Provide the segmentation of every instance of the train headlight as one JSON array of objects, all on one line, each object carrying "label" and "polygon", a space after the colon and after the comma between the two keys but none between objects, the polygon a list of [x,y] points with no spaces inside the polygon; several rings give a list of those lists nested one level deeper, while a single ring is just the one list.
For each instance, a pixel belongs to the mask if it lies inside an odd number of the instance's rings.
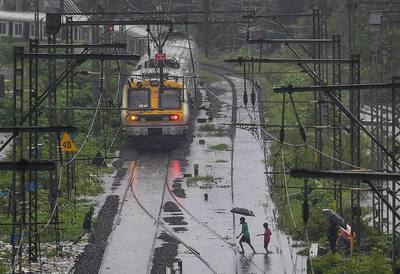
[{"label": "train headlight", "polygon": [[136,115],[130,115],[129,118],[130,121],[138,121],[139,119],[140,118]]},{"label": "train headlight", "polygon": [[179,119],[179,115],[177,114],[174,114],[170,115],[170,120],[173,121],[177,121]]}]

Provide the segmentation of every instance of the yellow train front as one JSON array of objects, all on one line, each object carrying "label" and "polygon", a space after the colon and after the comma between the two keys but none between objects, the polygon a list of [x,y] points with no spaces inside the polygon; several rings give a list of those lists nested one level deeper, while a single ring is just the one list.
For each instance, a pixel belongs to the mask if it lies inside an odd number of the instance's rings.
[{"label": "yellow train front", "polygon": [[122,123],[122,128],[130,138],[133,141],[139,142],[144,141],[150,142],[172,140],[181,140],[186,137],[190,121],[189,117],[188,94],[185,90],[184,84],[184,80],[180,81],[177,78],[173,80],[169,79],[163,81],[163,86],[158,79],[130,79],[124,87],[123,93],[121,117]]}]

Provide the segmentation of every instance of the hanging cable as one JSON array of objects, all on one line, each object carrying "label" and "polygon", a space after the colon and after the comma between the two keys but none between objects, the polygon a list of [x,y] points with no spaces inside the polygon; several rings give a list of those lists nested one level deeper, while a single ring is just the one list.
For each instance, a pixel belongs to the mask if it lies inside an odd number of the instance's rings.
[{"label": "hanging cable", "polygon": [[246,70],[246,63],[244,63],[243,66],[244,70],[243,72],[244,78],[243,76],[244,80],[244,87],[243,102],[245,106],[246,107],[247,107],[248,99],[247,91]]},{"label": "hanging cable", "polygon": [[285,130],[284,125],[285,115],[286,95],[287,94],[283,94],[282,103],[282,107],[281,122],[280,135],[280,139],[279,139],[281,146],[284,142],[285,136]]},{"label": "hanging cable", "polygon": [[150,25],[147,25],[146,32],[147,30],[147,56],[150,60],[151,53],[150,44]]},{"label": "hanging cable", "polygon": [[285,169],[286,169],[283,152],[282,146],[280,150],[281,152],[281,158],[283,173],[283,177],[284,181],[286,198],[288,205],[288,207],[291,219],[294,226],[295,230],[297,230],[297,224],[296,224],[294,216],[292,210],[289,195],[288,189],[287,178]]},{"label": "hanging cable", "polygon": [[255,86],[254,88],[255,85],[254,76],[254,63],[251,63],[251,67],[252,79],[252,85],[251,98],[251,102],[254,109],[256,102]]},{"label": "hanging cable", "polygon": [[[191,46],[189,33],[188,28],[188,24],[186,24],[186,32],[188,44],[191,61],[192,69],[194,75],[198,75],[197,74],[195,67],[195,64],[192,50]],[[197,94],[197,80],[195,76],[193,83],[194,81],[194,98],[196,101],[198,97]]]},{"label": "hanging cable", "polygon": [[291,104],[297,121],[299,128],[300,134],[305,144],[306,142],[307,144],[307,140],[305,128],[302,125],[298,114],[296,109],[294,101],[292,95],[292,93],[289,93]]},{"label": "hanging cable", "polygon": [[307,184],[308,180],[306,178],[304,185],[304,193],[302,209],[302,215],[304,226],[306,227],[308,223],[309,217],[309,212],[308,195],[308,189]]}]

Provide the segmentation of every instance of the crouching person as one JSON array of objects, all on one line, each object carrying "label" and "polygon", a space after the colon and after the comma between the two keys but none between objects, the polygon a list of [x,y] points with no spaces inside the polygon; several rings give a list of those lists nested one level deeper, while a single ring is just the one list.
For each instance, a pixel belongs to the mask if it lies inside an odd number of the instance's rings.
[{"label": "crouching person", "polygon": [[90,207],[89,211],[86,213],[82,226],[82,230],[81,235],[75,240],[75,244],[76,243],[83,237],[91,232],[92,220],[93,215],[94,211],[94,207]]}]

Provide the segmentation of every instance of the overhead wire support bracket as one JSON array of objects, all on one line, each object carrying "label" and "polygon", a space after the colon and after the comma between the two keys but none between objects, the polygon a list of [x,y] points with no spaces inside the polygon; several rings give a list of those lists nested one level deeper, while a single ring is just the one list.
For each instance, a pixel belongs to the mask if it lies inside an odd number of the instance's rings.
[{"label": "overhead wire support bracket", "polygon": [[249,13],[254,15],[245,15],[248,16],[255,16],[254,9],[238,9],[236,10],[213,10],[207,11],[203,10],[181,11],[132,11],[128,12],[124,11],[118,12],[89,12],[73,13],[69,12],[59,13],[65,16],[71,16],[76,15],[89,16],[100,15],[104,16],[111,15],[120,15],[118,16],[125,15],[129,16],[136,15],[183,15],[206,14],[236,14]]},{"label": "overhead wire support bracket", "polygon": [[71,126],[58,126],[54,127],[4,127],[0,128],[0,133],[15,133],[26,132],[35,133],[42,132],[46,133],[51,132],[75,132],[77,131],[77,127]]},{"label": "overhead wire support bracket", "polygon": [[74,26],[95,26],[104,25],[108,26],[139,25],[196,25],[200,25],[205,23],[218,24],[241,24],[246,22],[239,20],[212,20],[208,21],[200,20],[166,20],[162,19],[160,20],[148,19],[142,18],[144,19],[128,20],[96,20],[80,21],[76,21],[68,22],[67,25]]},{"label": "overhead wire support bracket", "polygon": [[296,44],[300,43],[317,44],[327,43],[331,43],[334,41],[331,39],[249,39],[246,41],[250,44]]},{"label": "overhead wire support bracket", "polygon": [[32,48],[48,49],[49,48],[59,48],[63,49],[68,48],[79,48],[90,49],[107,48],[126,49],[128,44],[124,43],[107,43],[105,44],[32,44]]},{"label": "overhead wire support bracket", "polygon": [[400,180],[400,173],[388,173],[375,171],[361,170],[324,170],[318,171],[302,169],[290,169],[290,175],[294,178],[314,178],[321,179],[325,178],[332,179],[360,180],[371,180],[375,181],[383,180],[396,181]]},{"label": "overhead wire support bracket", "polygon": [[14,170],[23,172],[28,171],[39,171],[56,170],[57,166],[55,162],[51,161],[43,160],[28,160],[22,159],[17,162],[0,162],[0,170],[7,170],[12,171]]},{"label": "overhead wire support bracket", "polygon": [[272,19],[290,17],[311,17],[315,14],[311,13],[288,13],[286,14],[274,14],[256,15],[244,15],[243,14],[242,19],[246,20],[253,19]]},{"label": "overhead wire support bracket", "polygon": [[289,86],[283,87],[273,88],[273,93],[286,93],[305,92],[322,91],[326,92],[331,91],[354,90],[380,89],[384,89],[400,87],[400,83],[369,83],[367,84],[359,84],[339,85],[335,85],[315,86],[311,86],[297,87]]},{"label": "overhead wire support bracket", "polygon": [[396,181],[400,181],[400,173],[387,173],[371,171],[345,171],[341,170],[333,171],[313,171],[302,169],[292,169],[290,172],[290,176],[294,178],[313,178],[320,179],[324,178],[333,179],[361,180],[362,180],[370,186],[373,192],[377,194],[380,198],[395,216],[400,220],[400,213],[395,210],[395,209],[383,195],[380,190],[378,186],[371,182],[371,180],[381,181],[383,180]]},{"label": "overhead wire support bracket", "polygon": [[99,60],[133,60],[137,61],[141,59],[139,55],[121,54],[106,54],[100,53],[92,54],[94,53],[86,54],[68,54],[46,53],[21,53],[21,57],[22,56],[26,58],[50,59],[59,59],[66,60],[64,59],[86,60],[92,59]]},{"label": "overhead wire support bracket", "polygon": [[229,63],[240,63],[238,64],[247,63],[276,63],[297,64],[310,63],[314,64],[318,64],[323,63],[321,64],[330,63],[340,63],[351,64],[352,60],[350,59],[306,59],[284,58],[251,58],[237,57],[239,58],[235,58],[225,59],[224,62]]}]

